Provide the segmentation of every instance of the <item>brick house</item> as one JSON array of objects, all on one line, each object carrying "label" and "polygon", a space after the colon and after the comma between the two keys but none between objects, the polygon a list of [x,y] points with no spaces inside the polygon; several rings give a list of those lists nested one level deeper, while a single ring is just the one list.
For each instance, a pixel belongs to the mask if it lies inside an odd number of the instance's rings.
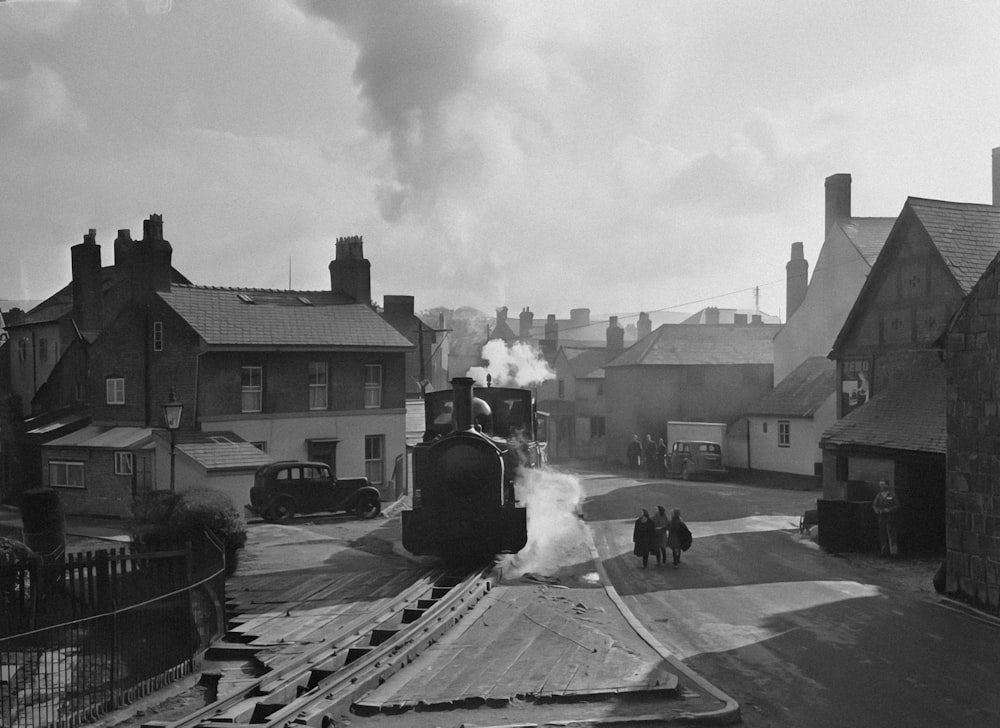
[{"label": "brick house", "polygon": [[[266,459],[311,459],[328,461],[339,475],[366,475],[388,493],[391,462],[405,449],[405,356],[414,347],[370,306],[369,262],[363,258],[361,238],[338,238],[336,259],[330,263],[330,291],[284,291],[194,286],[171,268],[172,247],[162,236],[162,219],[155,214],[145,221],[143,241],[132,241],[128,230],[119,231],[113,267],[104,268],[93,230],[73,250],[73,282],[9,330],[13,339],[41,356],[37,341],[43,334],[54,338],[56,361],[46,369],[29,366],[16,344],[12,351],[12,380],[40,424],[21,426],[22,441],[44,439],[36,479],[22,478],[22,486],[47,485],[60,488],[68,512],[124,516],[135,491],[170,487],[169,472],[176,467],[177,488],[224,482],[239,507],[244,503],[254,467]],[[185,405],[174,449],[164,427],[160,407],[172,394]],[[51,412],[65,412],[64,420],[85,415],[81,432],[67,432],[42,420]]]},{"label": "brick house", "polygon": [[823,433],[823,498],[819,503],[821,545],[834,550],[868,550],[875,545],[870,505],[878,479],[891,480],[900,496],[900,550],[937,550],[944,547],[945,457],[947,443],[942,335],[967,296],[1000,249],[1000,206],[908,198],[833,346],[830,356],[837,364],[838,421]]},{"label": "brick house", "polygon": [[634,434],[667,438],[667,421],[730,422],[771,389],[773,373],[772,339],[778,327],[772,324],[748,323],[745,315],[738,315],[735,324],[666,324],[660,326],[605,365],[605,396],[607,412],[607,453],[610,460],[624,462],[626,446]]},{"label": "brick house", "polygon": [[1000,436],[1000,417],[996,384],[996,353],[1000,345],[1000,259],[995,258],[965,300],[952,322],[946,338],[947,412],[947,463],[945,517],[947,560],[947,591],[959,593],[995,614],[1000,614],[1000,464],[995,444]]}]

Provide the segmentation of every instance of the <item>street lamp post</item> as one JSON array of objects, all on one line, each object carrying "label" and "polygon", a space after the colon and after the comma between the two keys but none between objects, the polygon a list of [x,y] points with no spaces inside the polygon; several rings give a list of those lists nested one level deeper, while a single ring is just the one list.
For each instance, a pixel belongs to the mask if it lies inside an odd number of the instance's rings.
[{"label": "street lamp post", "polygon": [[162,414],[166,427],[170,431],[171,441],[170,482],[170,490],[174,492],[175,486],[175,452],[176,432],[179,428],[184,405],[183,403],[177,400],[174,390],[171,388],[169,401],[161,405]]}]

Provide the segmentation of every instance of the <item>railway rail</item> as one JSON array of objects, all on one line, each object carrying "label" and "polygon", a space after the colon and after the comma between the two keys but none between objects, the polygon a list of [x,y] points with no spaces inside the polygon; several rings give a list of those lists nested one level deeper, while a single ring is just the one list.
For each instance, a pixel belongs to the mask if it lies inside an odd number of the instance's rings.
[{"label": "railway rail", "polygon": [[237,728],[244,726],[279,728],[302,726],[325,728],[334,725],[335,717],[348,712],[353,702],[403,668],[456,624],[495,584],[492,566],[485,566],[460,574],[437,569],[429,572],[369,617],[363,625],[329,642],[320,643],[229,695],[221,698],[177,720],[145,722],[142,728]]}]

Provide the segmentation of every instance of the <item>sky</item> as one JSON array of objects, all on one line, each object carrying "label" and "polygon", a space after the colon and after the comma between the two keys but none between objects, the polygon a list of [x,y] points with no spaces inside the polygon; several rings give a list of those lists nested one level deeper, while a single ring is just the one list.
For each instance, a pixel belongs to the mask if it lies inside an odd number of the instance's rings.
[{"label": "sky", "polygon": [[991,151],[1000,141],[1000,2],[881,2],[600,0],[455,2],[450,0],[327,2],[319,0],[0,0],[0,299],[43,299],[71,281],[69,249],[94,227],[106,266],[113,262],[113,241],[120,227],[141,238],[143,218],[162,213],[175,267],[196,285],[327,290],[336,237],[361,235],[372,267],[372,296],[414,295],[416,310],[467,305],[491,313],[500,306],[564,318],[573,307],[600,312],[696,311],[705,306],[755,308],[785,318],[785,265],[796,240],[813,266],[824,236],[824,179],[834,173],[852,174],[854,216],[895,217],[908,196],[981,203],[991,202]]}]

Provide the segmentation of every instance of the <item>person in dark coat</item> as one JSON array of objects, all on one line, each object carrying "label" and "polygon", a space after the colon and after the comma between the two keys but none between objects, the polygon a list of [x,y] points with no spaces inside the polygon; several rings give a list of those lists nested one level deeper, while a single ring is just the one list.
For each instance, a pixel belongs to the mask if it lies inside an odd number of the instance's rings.
[{"label": "person in dark coat", "polygon": [[673,559],[673,568],[678,569],[681,561],[681,552],[689,549],[692,542],[692,535],[690,530],[681,518],[681,513],[679,509],[673,509],[668,529],[667,544],[672,553]]},{"label": "person in dark coat", "polygon": [[663,438],[660,438],[657,443],[656,448],[656,459],[657,473],[660,478],[665,478],[667,474],[666,464],[667,448],[666,444]]},{"label": "person in dark coat", "polygon": [[640,516],[635,522],[633,536],[634,547],[633,551],[634,555],[639,556],[642,560],[642,567],[647,569],[649,554],[656,551],[655,540],[655,526],[651,518],[647,509],[643,508]]},{"label": "person in dark coat", "polygon": [[874,499],[872,507],[878,518],[878,529],[882,556],[898,557],[897,514],[900,506],[898,499],[888,480],[880,480],[879,485],[879,492]]},{"label": "person in dark coat", "polygon": [[640,462],[642,451],[642,446],[637,435],[633,435],[632,441],[628,444],[626,452],[626,459],[629,469],[638,469],[640,466]]},{"label": "person in dark coat", "polygon": [[645,462],[645,466],[648,477],[652,478],[657,476],[658,471],[656,467],[656,445],[651,436],[647,433],[645,442],[643,444],[643,459]]},{"label": "person in dark coat", "polygon": [[663,505],[657,507],[657,513],[653,515],[652,519],[654,524],[656,537],[656,560],[658,566],[666,563],[667,536],[670,520]]}]

